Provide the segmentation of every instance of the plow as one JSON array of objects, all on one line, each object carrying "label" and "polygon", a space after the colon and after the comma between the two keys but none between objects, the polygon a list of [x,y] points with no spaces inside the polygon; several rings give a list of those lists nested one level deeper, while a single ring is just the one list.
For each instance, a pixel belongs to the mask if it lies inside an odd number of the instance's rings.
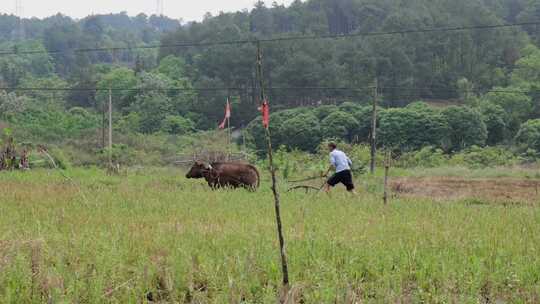
[{"label": "plow", "polygon": [[[323,176],[313,176],[315,177],[311,177],[299,180],[295,180],[287,181],[292,184],[294,184],[292,186],[288,188],[287,192],[297,191],[298,190],[302,190],[309,194],[310,191],[314,191],[318,192],[322,191],[326,183],[325,177]],[[320,187],[317,187],[312,185],[302,184],[313,181],[320,180],[324,178],[324,181]]]}]

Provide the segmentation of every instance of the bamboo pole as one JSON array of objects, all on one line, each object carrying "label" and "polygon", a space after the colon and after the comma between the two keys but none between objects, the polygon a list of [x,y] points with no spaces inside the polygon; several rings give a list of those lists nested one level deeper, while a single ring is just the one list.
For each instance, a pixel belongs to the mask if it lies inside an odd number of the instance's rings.
[{"label": "bamboo pole", "polygon": [[[230,124],[230,117],[228,117],[227,120],[227,127],[228,145],[228,161],[230,161],[232,156],[232,136]],[[227,101],[229,109],[230,109],[230,100],[228,99]]]},{"label": "bamboo pole", "polygon": [[374,92],[372,112],[371,137],[370,141],[371,147],[371,155],[370,168],[370,172],[372,175],[375,171],[376,155],[376,140],[377,114],[377,110],[378,88],[378,81],[376,77],[375,80]]},{"label": "bamboo pole", "polygon": [[[271,135],[269,128],[265,128],[265,136],[267,147],[269,166],[272,182],[272,191],[274,198],[275,211],[277,230],[280,248],[280,252],[282,271],[282,280],[283,286],[286,291],[289,287],[289,278],[288,267],[285,243],[283,232],[280,208],[280,196],[277,187],[276,169],[274,167],[272,150]],[[257,72],[259,80],[261,101],[264,102],[265,98],[262,63],[262,54],[260,42],[257,42]]]},{"label": "bamboo pole", "polygon": [[109,168],[113,169],[112,156],[112,90],[113,89],[109,88],[109,93],[108,114],[108,141],[108,147],[109,151],[108,152],[109,164]]},{"label": "bamboo pole", "polygon": [[101,142],[101,148],[104,149],[105,149],[106,145],[106,123],[106,106],[104,102],[103,102],[101,106],[102,118],[102,132],[101,137],[102,135]]},{"label": "bamboo pole", "polygon": [[387,205],[388,203],[388,185],[389,173],[391,158],[391,152],[387,152],[385,159],[385,171],[384,180],[384,193],[383,197],[384,205]]}]

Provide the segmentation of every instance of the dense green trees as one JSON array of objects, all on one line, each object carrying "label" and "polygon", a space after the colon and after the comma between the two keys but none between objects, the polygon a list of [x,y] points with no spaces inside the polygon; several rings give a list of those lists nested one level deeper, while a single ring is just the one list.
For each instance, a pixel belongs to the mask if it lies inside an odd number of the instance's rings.
[{"label": "dense green trees", "polygon": [[311,152],[315,151],[322,139],[321,132],[321,127],[317,117],[309,111],[302,111],[297,115],[286,120],[285,120],[278,130],[278,133],[282,140],[281,144],[285,145],[291,149],[298,149]]},{"label": "dense green trees", "polygon": [[99,103],[103,105],[107,102],[109,93],[108,89],[114,90],[112,93],[114,97],[114,107],[123,111],[128,111],[134,100],[134,91],[121,91],[121,89],[134,88],[137,83],[137,78],[133,70],[123,67],[119,68],[116,68],[101,76],[101,78],[97,83],[97,87],[101,89],[97,94],[96,98]]},{"label": "dense green trees", "polygon": [[[89,133],[100,134],[108,89],[112,88],[115,128],[123,133],[164,133],[176,135],[215,128],[222,118],[225,100],[229,97],[233,105],[233,128],[247,127],[248,140],[258,151],[264,148],[263,133],[257,109],[260,103],[255,65],[256,47],[253,43],[205,46],[129,49],[136,46],[200,43],[309,35],[346,34],[536,21],[538,3],[526,0],[476,0],[440,1],[311,0],[294,2],[288,7],[275,4],[268,6],[259,0],[252,10],[208,16],[201,22],[181,23],[164,17],[140,15],[131,18],[125,14],[95,15],[79,20],[60,15],[44,19],[22,20],[26,33],[25,40],[18,30],[19,19],[13,16],[0,15],[0,51],[48,50],[52,53],[0,55],[0,87],[45,88],[59,90],[0,90],[0,122],[4,122],[38,136],[61,138]],[[530,124],[540,117],[540,40],[536,29],[531,27],[513,27],[500,29],[420,33],[379,36],[358,35],[350,39],[308,39],[262,43],[264,80],[272,110],[272,131],[274,144],[313,152],[321,140],[331,138],[352,142],[368,142],[371,130],[371,103],[374,79],[378,78],[380,107],[379,123],[379,145],[406,152],[430,146],[450,153],[475,146],[520,144],[536,150]],[[124,50],[73,52],[75,48],[129,48]],[[410,103],[419,100],[426,103]]]},{"label": "dense green trees", "polygon": [[[379,138],[378,142],[379,146],[403,152],[419,150],[425,147],[436,147],[449,152],[455,152],[475,146],[485,146],[488,136],[488,130],[484,121],[490,121],[494,134],[493,139],[498,137],[500,130],[497,121],[500,108],[495,107],[483,115],[475,109],[465,106],[453,106],[442,109],[433,108],[424,103],[418,102],[403,108],[380,109],[378,129]],[[323,139],[331,139],[349,142],[368,142],[368,137],[363,138],[357,135],[364,132],[355,116],[367,112],[365,108],[357,107],[353,110],[350,105],[345,105],[343,109],[349,108],[351,115],[347,112],[337,110],[327,115],[320,115],[332,108],[328,107],[316,108],[303,108],[278,112],[271,115],[271,129],[275,146],[284,145],[291,149],[299,149],[311,152]],[[249,142],[258,150],[264,150],[264,133],[259,118],[248,125]]]},{"label": "dense green trees", "polygon": [[[374,78],[378,77],[385,106],[401,106],[418,99],[446,99],[459,97],[461,92],[458,83],[459,79],[467,79],[473,91],[484,92],[496,86],[506,86],[511,80],[511,74],[521,56],[520,51],[527,43],[526,29],[511,28],[491,31],[465,31],[453,33],[420,33],[382,37],[358,37],[354,39],[289,41],[263,44],[265,83],[277,87],[301,87],[314,86],[359,88],[355,91],[335,90],[267,91],[273,104],[285,108],[339,101],[365,102]],[[296,1],[288,8],[277,5],[268,7],[259,2],[252,11],[218,15],[179,29],[163,36],[162,43],[167,44],[249,39],[312,34],[355,34],[368,31],[394,31],[398,30],[514,22],[533,5],[524,1],[518,5],[510,4],[510,0],[493,1],[489,0],[456,1],[451,4],[439,1],[398,3],[394,1],[355,0],[351,1],[311,0],[304,2]],[[160,57],[175,55],[183,58],[195,86],[211,82],[228,87],[251,87],[256,83],[253,63],[255,50],[252,45],[229,46],[219,45],[205,48],[164,48],[160,50]],[[243,107],[256,105],[256,94],[240,94],[239,102]],[[250,121],[254,116],[245,111],[234,123],[240,126]],[[520,122],[514,121],[507,126],[516,132]]]},{"label": "dense green trees", "polygon": [[359,128],[359,122],[354,117],[354,116],[346,112],[341,111],[337,111],[332,113],[322,120],[321,123],[324,138],[340,138],[345,139],[348,141],[352,141],[354,137],[357,133]]},{"label": "dense green trees", "polygon": [[441,113],[448,123],[449,133],[448,140],[449,138],[450,149],[454,151],[458,151],[471,146],[484,146],[487,139],[487,128],[484,122],[483,122],[481,114],[477,111],[468,107],[450,106],[452,107],[445,108]]},{"label": "dense green trees", "polygon": [[403,151],[407,151],[420,149],[425,146],[444,147],[449,138],[449,128],[448,130],[449,121],[437,111],[429,109],[425,104],[416,103],[409,107],[405,108],[389,109],[381,113],[379,125],[379,142],[384,146],[393,149],[399,149]]},{"label": "dense green trees", "polygon": [[516,137],[516,142],[524,149],[528,149],[536,151],[537,153],[540,152],[540,119],[536,119],[534,120],[530,120],[524,123],[521,127]]}]

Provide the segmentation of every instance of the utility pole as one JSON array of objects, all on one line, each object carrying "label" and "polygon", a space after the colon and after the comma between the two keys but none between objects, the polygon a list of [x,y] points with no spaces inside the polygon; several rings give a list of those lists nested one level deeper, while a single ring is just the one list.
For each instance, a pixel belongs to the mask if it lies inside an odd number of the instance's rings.
[{"label": "utility pole", "polygon": [[[265,136],[267,144],[267,149],[269,165],[269,169],[271,174],[272,184],[272,190],[274,198],[275,212],[280,251],[282,271],[282,283],[285,291],[288,291],[289,285],[289,277],[287,259],[284,236],[283,236],[280,206],[280,198],[277,186],[276,170],[273,161],[271,138],[269,127],[265,126]],[[262,52],[259,40],[257,43],[257,74],[259,79],[260,91],[261,103],[267,102],[264,90],[262,59]],[[283,302],[283,298],[279,300]]]},{"label": "utility pole", "polygon": [[108,129],[109,133],[108,140],[108,146],[109,152],[108,150],[109,162],[109,168],[113,169],[112,156],[112,90],[113,89],[109,88],[109,94],[108,113],[109,118],[108,125],[109,123]]},{"label": "utility pole", "polygon": [[371,146],[371,150],[370,173],[374,174],[375,170],[376,154],[376,142],[377,114],[378,92],[378,80],[379,79],[375,78],[374,92],[373,103],[372,113],[371,136],[370,142]]},{"label": "utility pole", "polygon": [[164,0],[156,0],[156,15],[159,16],[163,16],[164,12]]},{"label": "utility pole", "polygon": [[229,93],[227,100],[227,109],[228,113],[227,122],[227,126],[228,146],[228,161],[230,161],[232,157],[232,135],[230,123],[231,109],[230,99],[230,95]]},{"label": "utility pole", "polygon": [[102,135],[101,142],[101,148],[104,149],[105,149],[106,145],[106,123],[106,104],[104,101],[101,105],[102,119],[102,132],[101,137]]},{"label": "utility pole", "polygon": [[15,14],[18,18],[17,35],[16,39],[20,40],[20,41],[24,40],[25,37],[23,19],[23,11],[22,0],[15,0]]},{"label": "utility pole", "polygon": [[384,205],[387,205],[388,203],[388,185],[389,171],[391,163],[392,158],[391,155],[391,151],[387,151],[385,158],[385,162],[384,185],[384,192],[383,197]]}]

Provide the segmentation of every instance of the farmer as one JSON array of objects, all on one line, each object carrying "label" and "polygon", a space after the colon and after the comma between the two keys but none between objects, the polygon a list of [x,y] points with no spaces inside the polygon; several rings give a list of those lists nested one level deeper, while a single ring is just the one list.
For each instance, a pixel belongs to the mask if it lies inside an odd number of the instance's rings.
[{"label": "farmer", "polygon": [[347,191],[354,194],[355,192],[355,187],[353,182],[351,170],[352,162],[348,156],[343,152],[337,149],[337,145],[331,141],[328,146],[330,153],[330,161],[331,165],[330,167],[324,176],[327,177],[332,170],[335,169],[335,174],[329,178],[325,186],[325,192],[329,193],[331,188],[341,183],[347,188]]}]

